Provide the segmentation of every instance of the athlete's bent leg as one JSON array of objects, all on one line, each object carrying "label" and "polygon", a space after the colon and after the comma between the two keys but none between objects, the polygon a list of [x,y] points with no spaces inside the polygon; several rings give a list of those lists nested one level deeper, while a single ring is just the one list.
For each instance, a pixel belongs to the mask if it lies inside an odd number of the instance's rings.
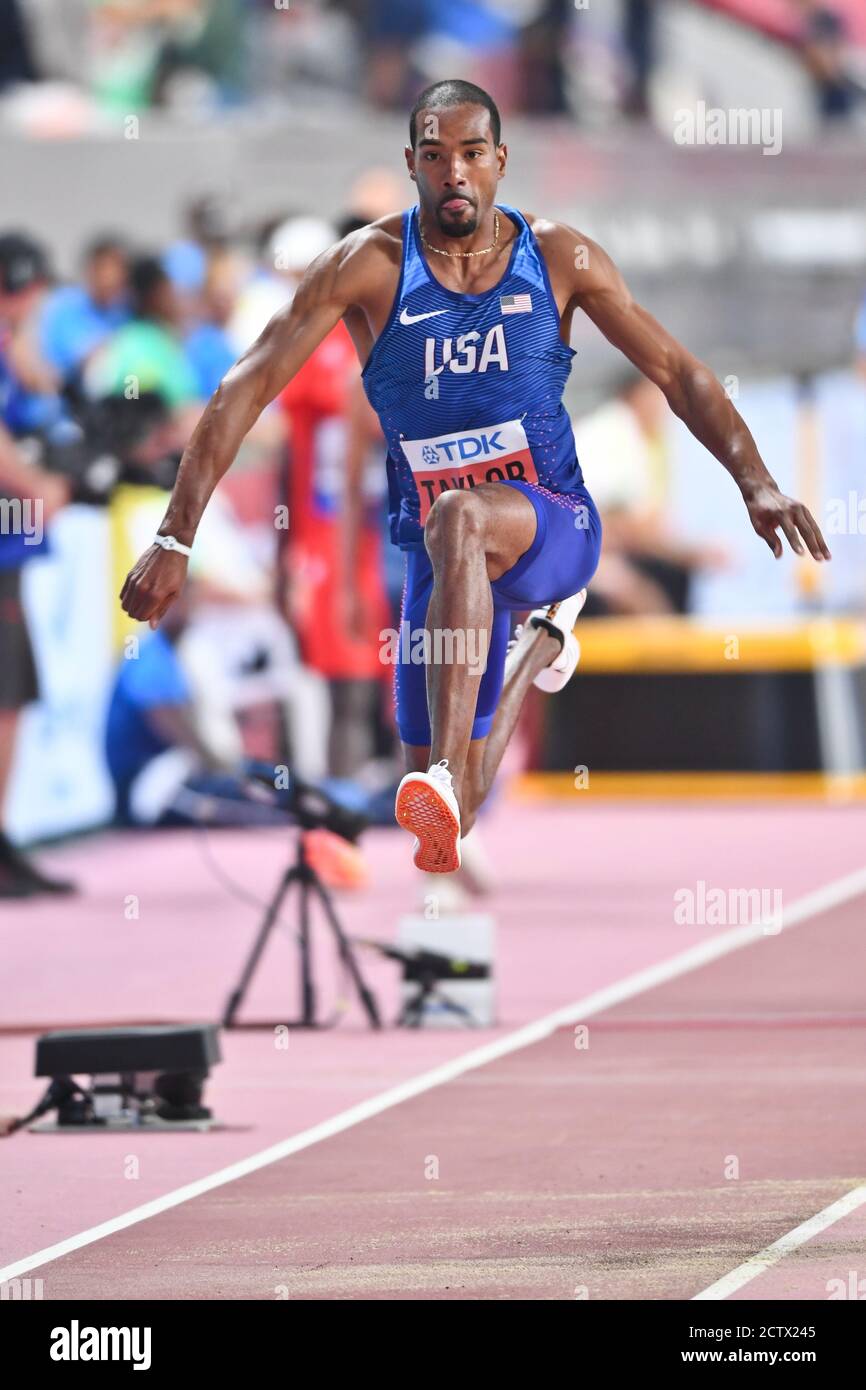
[{"label": "athlete's bent leg", "polygon": [[[559,641],[543,628],[538,628],[517,644],[506,660],[504,683],[489,734],[470,740],[460,798],[461,820],[461,838],[472,828],[478,811],[489,793],[514,728],[525,697],[535,677],[553,661],[561,649]],[[431,763],[431,746],[403,744],[406,772],[425,772]]]},{"label": "athlete's bent leg", "polygon": [[427,667],[427,689],[431,728],[431,764],[447,759],[458,801],[463,803],[463,784],[484,661],[489,650],[493,611],[491,583],[513,567],[532,545],[537,525],[535,509],[522,491],[492,483],[469,490],[453,489],[441,495],[432,508],[425,527],[425,545],[433,568],[434,580],[426,620],[430,657]]},{"label": "athlete's bent leg", "polygon": [[526,695],[536,676],[552,662],[561,650],[561,643],[545,629],[539,627],[510,653],[506,665],[503,689],[489,733],[485,738],[471,741],[466,765],[463,796],[461,802],[461,834],[465,835],[472,828],[478,811],[490,790],[515,726]]},{"label": "athlete's bent leg", "polygon": [[[459,800],[461,813],[461,838],[465,837],[474,824],[478,811],[489,793],[516,723],[526,695],[536,676],[554,660],[561,649],[559,641],[542,627],[524,637],[509,655],[506,662],[504,683],[489,734],[470,740]],[[406,772],[425,772],[431,763],[431,747],[403,744]]]},{"label": "athlete's bent leg", "polygon": [[[462,841],[473,827],[479,809],[489,793],[529,687],[536,676],[554,660],[561,649],[559,640],[545,629],[539,628],[526,634],[509,654],[505,664],[504,682],[489,733],[470,740],[459,795],[459,827],[455,825],[454,832]],[[431,765],[431,746],[404,744],[403,748],[407,774],[425,772]],[[460,852],[452,867],[459,865]],[[413,820],[417,815],[418,808],[413,808]]]}]

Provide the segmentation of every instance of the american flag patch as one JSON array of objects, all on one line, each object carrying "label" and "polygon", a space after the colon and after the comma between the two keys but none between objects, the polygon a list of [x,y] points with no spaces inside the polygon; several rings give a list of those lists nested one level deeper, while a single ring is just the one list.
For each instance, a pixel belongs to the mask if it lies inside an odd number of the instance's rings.
[{"label": "american flag patch", "polygon": [[500,297],[500,307],[503,314],[532,313],[532,300],[530,294],[517,294],[515,295],[505,295]]}]

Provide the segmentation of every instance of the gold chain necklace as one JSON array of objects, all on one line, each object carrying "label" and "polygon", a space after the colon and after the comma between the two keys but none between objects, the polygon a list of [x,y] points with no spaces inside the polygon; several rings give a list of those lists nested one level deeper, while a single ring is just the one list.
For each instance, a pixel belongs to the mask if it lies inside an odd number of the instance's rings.
[{"label": "gold chain necklace", "polygon": [[452,252],[444,251],[431,245],[427,240],[424,234],[419,215],[419,227],[422,243],[426,249],[449,258],[466,258],[488,254],[497,248],[499,241],[500,223],[498,211],[494,212],[494,239],[491,246],[482,250],[476,250],[468,252]]}]

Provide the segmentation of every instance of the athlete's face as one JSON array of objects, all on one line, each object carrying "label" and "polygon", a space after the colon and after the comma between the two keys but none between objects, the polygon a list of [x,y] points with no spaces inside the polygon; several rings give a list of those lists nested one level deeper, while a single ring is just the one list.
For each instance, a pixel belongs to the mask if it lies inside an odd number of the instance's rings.
[{"label": "athlete's face", "polygon": [[494,145],[488,112],[484,106],[463,105],[454,107],[421,109],[417,117],[415,150],[406,149],[407,165],[418,186],[421,208],[430,220],[434,220],[443,234],[450,237],[465,237],[473,234],[494,202],[497,185],[505,170],[507,151],[505,145]]}]

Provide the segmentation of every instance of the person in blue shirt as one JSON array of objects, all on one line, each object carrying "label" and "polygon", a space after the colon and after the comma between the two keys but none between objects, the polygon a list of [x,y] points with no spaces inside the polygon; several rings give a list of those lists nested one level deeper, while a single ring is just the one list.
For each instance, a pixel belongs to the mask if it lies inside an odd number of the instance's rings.
[{"label": "person in blue shirt", "polygon": [[196,319],[184,339],[185,351],[196,377],[200,398],[205,399],[214,393],[226,372],[233,366],[237,356],[236,348],[226,328],[233,311],[237,296],[234,262],[229,255],[212,257],[197,292],[198,303]]},{"label": "person in blue shirt", "polygon": [[120,663],[110,701],[105,728],[105,756],[116,794],[116,819],[121,825],[145,827],[290,827],[298,824],[298,802],[322,816],[322,825],[344,838],[355,839],[376,812],[376,798],[359,797],[348,783],[305,783],[291,770],[284,786],[275,781],[275,765],[248,757],[228,763],[210,748],[199,727],[194,702],[178,645],[187,624],[191,598],[187,592],[156,631],[145,637]]},{"label": "person in blue shirt", "polygon": [[116,819],[123,824],[167,827],[196,825],[290,825],[287,792],[257,794],[257,775],[273,782],[273,767],[246,760],[236,765],[227,763],[210,748],[199,728],[189,683],[177,647],[189,617],[189,598],[187,594],[155,632],[148,635],[121,661],[111,696],[105,729],[105,753],[116,796]]},{"label": "person in blue shirt", "polygon": [[203,399],[208,398],[215,392],[223,377],[234,364],[237,354],[222,326],[218,322],[205,322],[196,325],[187,336],[184,346],[198,385],[199,396]]},{"label": "person in blue shirt", "polygon": [[[105,746],[108,768],[115,788],[117,818],[126,822],[135,820],[131,796],[136,779],[155,758],[175,747],[198,748],[200,742],[195,729],[189,687],[175,649],[181,625],[169,623],[143,641],[140,648],[122,661],[115,682],[108,711]],[[207,754],[201,749],[203,761]]]},{"label": "person in blue shirt", "polygon": [[85,250],[82,269],[83,283],[64,285],[48,293],[40,307],[38,326],[38,343],[43,360],[56,370],[61,380],[66,381],[75,376],[90,353],[129,318],[128,296],[129,256],[122,240],[114,235],[103,235],[93,240]]},{"label": "person in blue shirt", "polygon": [[[51,279],[51,273],[44,248],[25,233],[13,231],[0,234],[0,419],[10,433],[18,438],[52,429],[63,418],[64,406],[53,371],[41,363],[29,361],[30,351],[20,352],[21,346],[28,347],[30,327],[38,313]],[[34,375],[25,377],[24,363]]]}]

